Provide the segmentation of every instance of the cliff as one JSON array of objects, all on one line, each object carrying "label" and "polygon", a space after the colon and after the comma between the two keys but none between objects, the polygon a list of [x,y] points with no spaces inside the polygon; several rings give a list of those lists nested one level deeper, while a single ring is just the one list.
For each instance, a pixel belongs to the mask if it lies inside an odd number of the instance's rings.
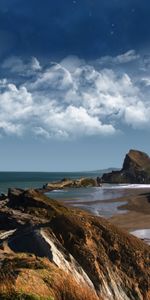
[{"label": "cliff", "polygon": [[108,173],[103,174],[102,179],[103,182],[110,183],[141,183],[139,184],[146,183],[150,183],[150,158],[146,153],[136,150],[130,150],[128,154],[126,154],[126,156],[124,160],[122,169],[119,171],[115,171]]},{"label": "cliff", "polygon": [[31,300],[35,299],[50,300],[99,300],[146,300],[150,299],[150,283],[149,279],[150,273],[149,265],[150,261],[150,247],[140,240],[120,230],[104,219],[90,214],[80,210],[67,207],[58,202],[48,198],[36,191],[32,190],[27,191],[10,189],[8,195],[8,199],[0,201],[0,299],[26,299]]}]

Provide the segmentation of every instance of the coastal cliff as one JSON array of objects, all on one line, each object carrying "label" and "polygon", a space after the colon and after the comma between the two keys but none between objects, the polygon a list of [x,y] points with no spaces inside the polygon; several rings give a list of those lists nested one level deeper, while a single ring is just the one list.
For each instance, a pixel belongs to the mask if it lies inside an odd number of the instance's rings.
[{"label": "coastal cliff", "polygon": [[8,198],[0,202],[0,299],[15,300],[21,299],[64,300],[144,300],[150,299],[150,290],[149,281],[150,271],[149,267],[150,259],[150,247],[138,239],[117,228],[104,219],[90,214],[81,210],[67,207],[58,202],[48,198],[34,190],[22,191],[24,190],[9,189]]},{"label": "coastal cliff", "polygon": [[102,182],[109,183],[134,183],[145,184],[150,183],[150,158],[146,153],[136,150],[130,150],[128,154],[126,154],[121,171],[113,171],[112,172],[103,174],[102,178]]}]

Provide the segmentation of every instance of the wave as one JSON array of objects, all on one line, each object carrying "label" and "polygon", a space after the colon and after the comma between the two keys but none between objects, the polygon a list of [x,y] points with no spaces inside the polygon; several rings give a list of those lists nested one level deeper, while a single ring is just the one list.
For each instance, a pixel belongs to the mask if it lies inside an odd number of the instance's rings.
[{"label": "wave", "polygon": [[150,229],[139,229],[141,230],[137,230],[130,232],[131,234],[141,239],[145,240],[145,242],[147,242],[150,246]]},{"label": "wave", "polygon": [[149,188],[150,188],[150,184],[111,184],[107,185],[107,183],[105,186],[105,184],[100,188],[105,189],[130,189],[128,188],[133,189],[139,189],[144,188],[142,189]]}]

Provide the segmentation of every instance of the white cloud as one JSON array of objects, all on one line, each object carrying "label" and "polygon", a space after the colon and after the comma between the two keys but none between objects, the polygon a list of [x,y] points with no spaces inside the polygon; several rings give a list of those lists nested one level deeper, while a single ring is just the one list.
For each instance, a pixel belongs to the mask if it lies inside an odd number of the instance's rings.
[{"label": "white cloud", "polygon": [[41,67],[39,61],[34,57],[31,58],[31,60],[25,63],[20,57],[13,56],[11,57],[10,57],[3,62],[2,67],[3,70],[7,70],[11,73],[14,73],[15,75],[28,76],[35,74],[35,72],[40,71],[41,69]]},{"label": "white cloud", "polygon": [[117,65],[121,64],[125,64],[139,59],[140,57],[141,56],[134,51],[136,50],[129,50],[129,51],[122,54],[114,57],[110,56],[106,56],[102,57],[96,61],[101,65],[106,64],[113,64],[113,65],[117,64]]},{"label": "white cloud", "polygon": [[140,58],[140,55],[135,52],[135,50],[131,50],[121,55],[119,55],[115,58],[117,59],[114,59],[114,62],[119,63],[126,63],[130,62],[134,60],[136,60]]},{"label": "white cloud", "polygon": [[150,119],[149,115],[150,109],[150,107],[146,108],[143,103],[139,101],[135,106],[132,105],[127,107],[125,111],[125,121],[129,124],[134,125],[132,126],[136,128],[138,127],[142,127],[149,124]]},{"label": "white cloud", "polygon": [[37,71],[41,70],[41,66],[38,60],[36,59],[38,58],[32,57],[30,65],[32,70]]},{"label": "white cloud", "polygon": [[[127,72],[109,68],[96,67],[90,63],[88,64],[76,57],[68,57],[58,64],[52,61],[47,68],[42,67],[35,57],[25,64],[20,58],[11,58],[4,62],[3,67],[14,74],[26,74],[24,81],[20,83],[17,77],[13,76],[12,80],[8,79],[4,79],[0,81],[0,135],[5,134],[14,134],[19,135],[29,133],[39,137],[64,139],[84,136],[99,135],[108,135],[113,134],[121,129],[121,124],[125,124],[134,128],[145,127],[149,127],[150,115],[150,105],[147,96],[149,93],[148,83],[150,80],[148,76],[139,79],[139,72],[137,78]],[[122,64],[137,59],[138,55],[133,50],[112,59],[121,65]],[[35,74],[35,77],[30,78],[31,74]]]},{"label": "white cloud", "polygon": [[85,62],[82,58],[82,60],[75,56],[69,56],[65,58],[61,61],[61,66],[66,68],[69,72],[73,72],[78,68],[85,64]]},{"label": "white cloud", "polygon": [[143,78],[142,78],[141,82],[147,87],[149,87],[150,85],[150,77],[145,78],[147,77]]},{"label": "white cloud", "polygon": [[49,114],[45,122],[48,126],[49,127],[51,126],[56,135],[61,132],[61,135],[65,137],[73,135],[74,136],[90,135],[99,134],[110,134],[115,132],[115,131],[112,125],[110,125],[102,124],[98,118],[93,116],[89,115],[86,109],[82,107],[77,107],[70,105],[72,106],[68,106],[65,110],[56,112],[53,114]]},{"label": "white cloud", "polygon": [[41,127],[34,127],[33,130],[33,132],[36,136],[48,139],[50,138],[50,136],[49,132],[44,129]]},{"label": "white cloud", "polygon": [[9,134],[13,135],[11,134],[15,135],[14,134],[18,136],[21,136],[22,135],[22,131],[23,129],[21,124],[15,124],[8,121],[0,121],[0,132],[2,136],[4,134],[11,135]]}]

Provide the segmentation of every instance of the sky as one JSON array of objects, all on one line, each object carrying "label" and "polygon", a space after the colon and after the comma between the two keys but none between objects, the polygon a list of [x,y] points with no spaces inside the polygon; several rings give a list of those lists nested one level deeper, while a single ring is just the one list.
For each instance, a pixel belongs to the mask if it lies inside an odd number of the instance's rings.
[{"label": "sky", "polygon": [[116,0],[54,0],[0,0],[0,159],[0,170],[5,171],[73,171],[96,170],[111,167],[121,167],[125,154],[131,149],[136,149],[144,151],[150,154],[150,35],[150,0],[128,0],[124,1]]}]

